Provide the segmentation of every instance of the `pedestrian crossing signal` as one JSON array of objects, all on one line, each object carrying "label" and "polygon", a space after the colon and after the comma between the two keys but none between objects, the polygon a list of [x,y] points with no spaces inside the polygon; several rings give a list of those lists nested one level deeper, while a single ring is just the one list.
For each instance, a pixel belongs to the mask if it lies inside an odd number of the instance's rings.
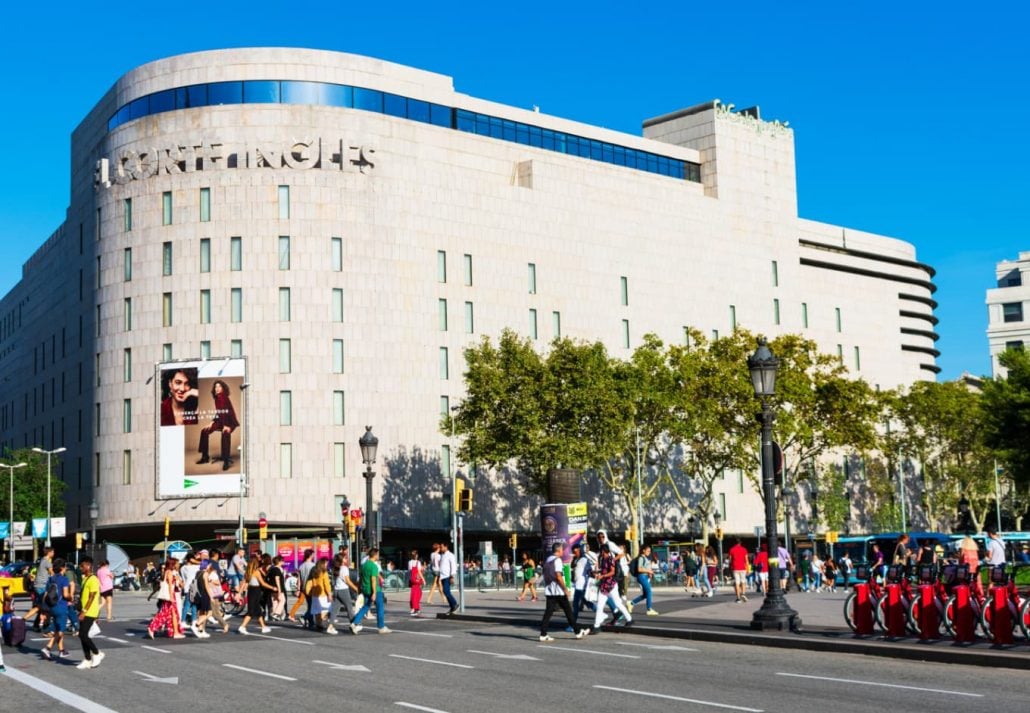
[{"label": "pedestrian crossing signal", "polygon": [[464,512],[471,512],[473,509],[473,493],[472,489],[465,488],[459,491],[459,511]]},{"label": "pedestrian crossing signal", "polygon": [[509,548],[513,550],[517,549],[517,534],[512,534],[509,538]]}]

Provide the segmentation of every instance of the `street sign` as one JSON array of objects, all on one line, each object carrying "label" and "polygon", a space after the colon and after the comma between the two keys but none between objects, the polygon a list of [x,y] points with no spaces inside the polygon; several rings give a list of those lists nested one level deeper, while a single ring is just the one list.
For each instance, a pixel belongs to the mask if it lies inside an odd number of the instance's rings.
[{"label": "street sign", "polygon": [[55,517],[51,519],[51,537],[56,538],[64,537],[66,534],[66,517]]}]

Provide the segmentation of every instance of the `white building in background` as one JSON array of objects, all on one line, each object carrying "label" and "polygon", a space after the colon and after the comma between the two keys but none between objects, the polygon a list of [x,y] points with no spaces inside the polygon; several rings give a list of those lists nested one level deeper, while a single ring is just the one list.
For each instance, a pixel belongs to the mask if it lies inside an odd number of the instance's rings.
[{"label": "white building in background", "polygon": [[988,326],[987,331],[993,376],[1003,377],[1008,371],[999,365],[998,356],[1007,349],[1022,349],[1030,344],[1030,252],[1021,252],[1016,260],[999,262],[996,266],[996,287],[987,290],[986,299],[988,310]]},{"label": "white building in background", "polygon": [[[690,326],[723,336],[739,325],[764,333],[798,332],[812,338],[868,382],[887,388],[935,377],[934,269],[918,261],[913,246],[899,240],[802,219],[797,214],[794,130],[714,100],[644,122],[640,137],[460,94],[447,77],[358,55],[298,49],[234,49],[177,56],[138,67],[117,80],[72,134],[71,199],[66,220],[25,264],[22,278],[0,302],[0,374],[6,387],[0,408],[0,434],[6,446],[68,447],[60,473],[69,486],[69,530],[88,527],[87,504],[96,496],[100,530],[157,528],[165,513],[200,530],[234,525],[237,502],[216,498],[159,503],[156,477],[161,361],[246,357],[247,398],[244,440],[248,522],[264,511],[273,526],[324,526],[337,524],[336,494],[364,504],[358,439],[370,423],[380,441],[375,494],[387,540],[446,528],[451,445],[439,430],[439,417],[462,398],[463,347],[510,326],[545,346],[556,335],[604,341],[615,356],[627,357],[648,331],[676,343]],[[511,482],[480,476],[469,529],[490,532],[537,529],[531,505]],[[727,477],[715,490],[726,531],[748,533],[763,520],[761,503],[742,477]],[[686,514],[667,507],[648,531],[685,532]],[[620,528],[626,519],[607,504],[596,502],[591,521]]]}]

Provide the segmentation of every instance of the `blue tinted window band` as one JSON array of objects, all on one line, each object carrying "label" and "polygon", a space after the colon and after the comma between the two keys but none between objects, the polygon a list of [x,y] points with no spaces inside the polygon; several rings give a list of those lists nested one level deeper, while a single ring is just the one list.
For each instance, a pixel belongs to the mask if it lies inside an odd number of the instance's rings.
[{"label": "blue tinted window band", "polygon": [[249,80],[210,83],[165,90],[141,97],[124,105],[109,118],[108,127],[110,131],[125,123],[146,116],[180,109],[219,105],[262,103],[329,106],[364,110],[597,161],[693,182],[700,182],[700,164],[514,121],[454,108],[366,88],[318,82],[285,80]]}]

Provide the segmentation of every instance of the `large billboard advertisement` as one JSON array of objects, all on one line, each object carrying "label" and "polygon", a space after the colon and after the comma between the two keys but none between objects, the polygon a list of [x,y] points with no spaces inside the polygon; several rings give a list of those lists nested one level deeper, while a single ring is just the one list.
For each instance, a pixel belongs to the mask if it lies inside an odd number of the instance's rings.
[{"label": "large billboard advertisement", "polygon": [[215,360],[168,362],[157,365],[157,479],[156,494],[157,498],[202,497],[238,494],[244,475],[242,457],[246,428],[245,387],[246,363],[242,357]]}]

